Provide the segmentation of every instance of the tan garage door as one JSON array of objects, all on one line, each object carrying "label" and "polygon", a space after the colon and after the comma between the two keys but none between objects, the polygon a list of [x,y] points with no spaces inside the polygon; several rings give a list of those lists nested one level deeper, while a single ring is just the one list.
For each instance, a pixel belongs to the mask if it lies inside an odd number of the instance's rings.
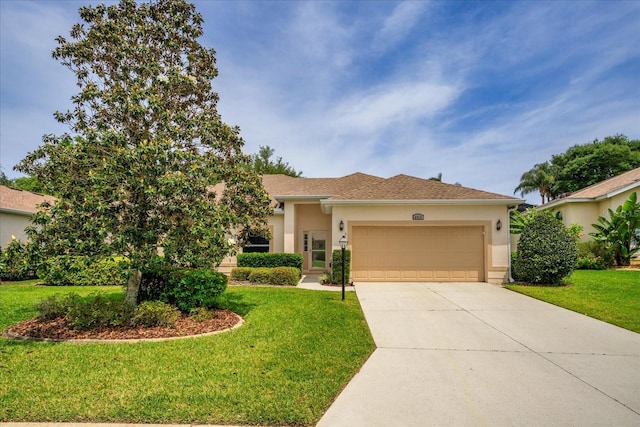
[{"label": "tan garage door", "polygon": [[410,227],[363,226],[352,228],[352,278],[356,281],[484,281],[484,245],[483,228],[479,226],[432,226]]}]

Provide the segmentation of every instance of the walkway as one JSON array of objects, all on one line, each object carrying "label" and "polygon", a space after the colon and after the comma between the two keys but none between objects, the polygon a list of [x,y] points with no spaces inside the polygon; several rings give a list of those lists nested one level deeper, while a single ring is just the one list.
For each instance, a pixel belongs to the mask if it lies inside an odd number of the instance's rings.
[{"label": "walkway", "polygon": [[482,283],[356,283],[356,291],[378,348],[343,391],[321,420],[318,426],[479,426],[557,426],[640,426],[640,335],[510,291],[499,286]]}]

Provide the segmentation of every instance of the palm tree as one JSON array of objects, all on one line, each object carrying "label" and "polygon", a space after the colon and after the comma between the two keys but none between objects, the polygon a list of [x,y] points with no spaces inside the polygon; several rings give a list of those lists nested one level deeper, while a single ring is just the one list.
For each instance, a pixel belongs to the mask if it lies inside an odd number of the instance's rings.
[{"label": "palm tree", "polygon": [[521,196],[538,191],[544,205],[545,201],[550,201],[552,197],[551,188],[555,181],[555,177],[552,171],[552,165],[548,162],[543,162],[545,163],[536,164],[533,168],[522,175],[520,179],[520,184],[514,189],[514,194],[519,191]]}]

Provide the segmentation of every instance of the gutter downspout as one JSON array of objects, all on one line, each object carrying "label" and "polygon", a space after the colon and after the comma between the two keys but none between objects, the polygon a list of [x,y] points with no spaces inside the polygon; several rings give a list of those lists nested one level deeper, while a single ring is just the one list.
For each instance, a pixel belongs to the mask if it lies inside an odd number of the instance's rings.
[{"label": "gutter downspout", "polygon": [[510,221],[511,215],[510,215],[513,210],[517,209],[517,206],[508,206],[507,209],[508,218],[507,225],[507,231],[508,235],[507,239],[508,257],[508,279],[509,283],[514,283],[515,281],[512,276],[511,253],[511,242]]}]

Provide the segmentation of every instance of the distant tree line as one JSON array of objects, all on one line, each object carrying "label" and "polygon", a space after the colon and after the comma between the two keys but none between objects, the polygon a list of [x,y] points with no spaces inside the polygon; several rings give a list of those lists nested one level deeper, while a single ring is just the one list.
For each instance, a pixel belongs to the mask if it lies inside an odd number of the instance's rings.
[{"label": "distant tree line", "polygon": [[632,140],[621,134],[605,137],[603,141],[596,139],[590,143],[570,147],[565,153],[553,155],[550,160],[537,164],[521,176],[519,185],[515,188],[514,193],[518,192],[522,195],[539,192],[543,204],[569,193],[618,175],[633,169],[640,167],[640,140],[636,139]]}]

